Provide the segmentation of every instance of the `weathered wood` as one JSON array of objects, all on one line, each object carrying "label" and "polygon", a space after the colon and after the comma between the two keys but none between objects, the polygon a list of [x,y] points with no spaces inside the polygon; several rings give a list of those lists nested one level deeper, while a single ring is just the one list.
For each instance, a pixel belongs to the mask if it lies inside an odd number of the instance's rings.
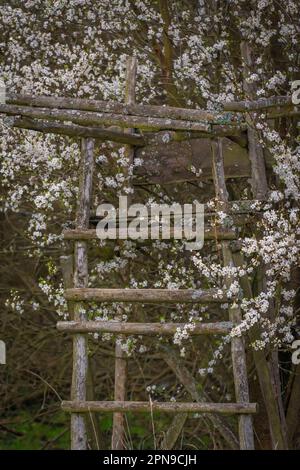
[{"label": "weathered wood", "polygon": [[91,139],[82,139],[82,148],[83,162],[82,160],[79,176],[79,201],[76,216],[76,226],[79,230],[79,228],[85,229],[88,227],[90,215],[90,207],[92,195],[92,183],[94,167],[94,141]]},{"label": "weathered wood", "polygon": [[[74,284],[74,256],[72,255],[60,256],[60,263],[63,276],[64,289],[72,288]],[[87,426],[87,432],[88,440],[92,449],[99,449],[100,436],[99,429],[97,425],[97,420],[96,416],[91,415],[87,420],[86,424]],[[87,400],[95,400],[94,392],[93,373],[92,369],[91,358],[88,358],[88,370],[86,383],[87,393]],[[70,320],[73,320],[74,316],[74,311],[75,303],[70,301],[67,303]]]},{"label": "weathered wood", "polygon": [[216,141],[212,141],[212,166],[214,181],[215,191],[217,202],[217,210],[224,210],[227,212],[229,209],[228,193],[225,180],[225,170],[224,159],[223,144],[223,139],[219,139]]},{"label": "weathered wood", "polygon": [[142,133],[146,143],[145,145],[163,145],[173,142],[180,142],[204,138],[208,139],[218,137],[227,137],[231,140],[239,145],[243,148],[247,146],[247,137],[245,131],[242,126],[229,126],[231,125],[223,126],[213,125],[211,128],[210,133],[193,131],[192,132],[184,131],[160,131],[153,133],[152,132]]},{"label": "weathered wood", "polygon": [[253,414],[257,412],[257,407],[256,403],[194,403],[160,402],[142,402],[130,401],[126,402],[108,401],[62,401],[62,409],[66,411],[79,413],[94,412],[125,412],[129,411],[136,412],[154,412],[179,413],[218,413],[226,415],[241,414]]},{"label": "weathered wood", "polygon": [[[126,401],[127,366],[127,359],[126,355],[122,349],[122,345],[118,342],[115,343],[115,372],[114,395],[114,400],[119,401]],[[137,59],[134,57],[128,57],[126,65],[126,76],[125,99],[125,104],[130,105],[135,104],[136,76],[137,76]],[[125,416],[121,413],[114,413],[113,420],[112,443],[112,450],[121,450],[125,448]],[[134,155],[134,149],[132,146],[126,145],[124,149],[124,157],[126,158],[128,165],[124,170],[124,175],[127,180],[127,185],[132,187],[132,178],[130,178],[129,169],[133,165]],[[129,135],[134,134],[134,129],[124,129],[124,134]],[[120,252],[122,256],[122,249],[123,245],[120,241]],[[128,204],[130,204],[130,195],[129,197]]]},{"label": "weathered wood", "polygon": [[[264,387],[262,390],[264,397],[269,396],[272,401],[271,405],[266,405],[269,409],[268,413],[275,413],[271,418],[272,425],[270,430],[274,449],[278,450],[287,448],[287,440],[286,425],[281,395],[279,374],[277,361],[272,352],[269,361],[261,363],[257,361],[258,358],[254,356],[257,369],[261,369],[258,375],[261,375],[260,382]],[[257,133],[252,126],[256,116],[250,113],[247,119],[249,123],[248,133],[249,151],[249,157],[251,162],[252,174],[251,183],[253,196],[258,200],[266,199],[268,191],[264,154],[263,149],[258,140]],[[257,84],[246,81],[248,77],[255,69],[255,58],[253,52],[249,43],[245,41],[241,43],[241,54],[244,61],[244,89],[248,97],[252,100],[256,99]],[[258,283],[257,295],[265,289],[266,276],[265,275],[267,267],[263,265],[257,268],[261,279]],[[268,366],[269,372],[265,371]],[[269,313],[273,310],[271,306]],[[266,387],[270,387],[267,392]]]},{"label": "weathered wood", "polygon": [[264,156],[263,150],[258,141],[257,134],[253,128],[249,126],[248,131],[249,156],[251,163],[251,172],[252,186],[255,190],[256,197],[259,199],[266,199],[268,190],[266,172]]},{"label": "weathered wood", "polygon": [[172,28],[173,22],[171,10],[171,2],[168,0],[158,0],[157,3],[158,11],[160,18],[161,36],[159,39],[154,36],[151,40],[152,44],[153,56],[157,63],[160,69],[159,76],[160,87],[164,90],[167,103],[176,106],[181,106],[185,101],[180,89],[175,82],[174,64],[176,55],[176,48],[170,34],[170,29]]},{"label": "weathered wood", "polygon": [[245,132],[247,129],[246,123],[240,122],[233,125],[227,124],[219,125],[221,124],[212,123],[211,129],[209,137],[211,138],[222,137],[227,137],[233,142],[244,148],[247,147],[247,136]]},{"label": "weathered wood", "polygon": [[[94,164],[94,141],[89,139],[82,141],[82,152],[79,187],[79,195],[76,219],[76,226],[79,228],[87,228],[89,223],[92,188],[92,180]],[[86,335],[76,334],[73,339],[73,361],[72,384],[71,396],[73,400],[86,400],[87,394],[88,359]],[[78,241],[75,243],[74,262],[75,269],[74,278],[74,284],[75,288],[85,288],[88,284],[88,272],[87,245],[85,241]],[[83,450],[87,449],[87,438],[86,425],[83,415],[72,414],[71,421],[71,445],[72,449]],[[74,306],[74,321],[86,321],[87,318],[82,304],[78,303]]]},{"label": "weathered wood", "polygon": [[15,128],[31,130],[47,134],[52,134],[63,135],[76,138],[93,138],[102,141],[108,141],[140,147],[147,145],[160,145],[164,146],[166,143],[188,141],[193,139],[210,138],[214,138],[218,136],[228,136],[228,138],[243,148],[247,146],[247,138],[242,129],[236,126],[212,126],[210,133],[197,131],[170,131],[146,132],[142,135],[134,132],[128,134],[113,129],[82,126],[74,124],[65,124],[61,122],[49,121],[16,116],[10,116],[4,119],[4,124],[11,128]]},{"label": "weathered wood", "polygon": [[[79,322],[73,321],[57,322],[57,330],[73,333],[102,332],[106,332],[125,335],[143,335],[152,336],[159,335],[170,336],[176,333],[177,329],[186,327],[184,323],[130,323],[115,321],[90,321],[92,320]],[[218,322],[214,323],[195,323],[195,327],[189,331],[189,335],[194,336],[198,335],[219,334],[225,334],[229,333],[233,326],[232,322]]]},{"label": "weathered wood", "polygon": [[[164,145],[149,145],[136,149],[136,158],[141,158],[144,163],[140,166],[136,167],[134,173],[137,179],[140,177],[146,183],[157,183],[162,184],[177,181],[186,181],[208,179],[212,179],[212,161],[211,140],[202,138],[204,139],[194,139],[189,141],[165,143]],[[251,174],[251,170],[248,152],[237,144],[226,138],[224,142],[225,178],[249,177]],[[198,177],[189,170],[193,166],[202,173]]]},{"label": "weathered wood", "polygon": [[[246,199],[244,200],[240,200],[228,201],[228,211],[231,217],[233,217],[236,215],[257,215],[261,214],[265,210],[270,210],[270,202],[266,201],[261,201],[254,199],[250,200]],[[204,214],[205,218],[215,217],[218,210],[211,208],[206,202],[204,205]],[[90,224],[94,225],[97,224],[102,217],[98,217],[94,214],[92,214],[90,220]],[[120,220],[125,221],[124,217],[119,216],[119,211],[117,207],[116,212],[117,223],[119,219]],[[221,227],[218,227],[216,233],[221,233],[224,229],[225,233],[228,230]],[[127,220],[130,221],[135,217],[128,215]],[[193,211],[191,216],[195,217],[197,212]],[[210,232],[213,229],[209,228],[206,232]],[[67,230],[62,233],[68,232],[72,232],[72,230]]]},{"label": "weathered wood", "polygon": [[[83,230],[77,229],[72,229],[70,230],[66,230],[62,233],[65,240],[98,240],[96,229]],[[238,233],[234,230],[221,230],[216,228],[215,230],[213,229],[204,231],[204,236],[205,240],[234,240],[238,238]],[[174,227],[170,227],[170,238],[172,239],[174,235]]]},{"label": "weathered wood", "polygon": [[[63,277],[64,289],[71,288],[74,286],[74,258],[72,254],[70,255],[60,256],[60,264],[62,272]],[[70,319],[74,321],[74,303],[68,301],[67,305]]]},{"label": "weathered wood", "polygon": [[[243,402],[249,402],[249,393],[245,350],[244,339],[238,337],[232,339],[231,346],[231,350],[236,400]],[[216,142],[212,142],[214,180],[216,195],[219,202],[220,210],[226,212],[228,209],[228,194],[225,181],[223,153],[223,143],[221,138]],[[242,414],[239,419],[239,437],[241,449],[254,449],[254,439],[252,422],[251,417]],[[228,241],[221,241],[224,266],[234,266],[231,249]],[[229,319],[234,323],[238,323],[242,321],[242,315],[239,306],[229,306]],[[224,284],[229,288],[233,280],[229,275]]]},{"label": "weathered wood", "polygon": [[81,126],[73,124],[65,124],[61,123],[38,120],[27,118],[14,117],[10,118],[9,127],[31,130],[47,134],[49,133],[63,135],[78,138],[92,138],[104,141],[110,141],[138,146],[143,146],[146,142],[142,135],[134,134],[124,134],[123,132],[119,132],[107,129],[102,129],[93,127]]},{"label": "weathered wood", "polygon": [[244,113],[263,112],[265,113],[267,119],[273,119],[283,117],[291,118],[300,115],[300,107],[292,103],[292,96],[273,96],[275,97],[266,98],[255,100],[247,100],[232,102],[223,103],[223,111],[231,111]]},{"label": "weathered wood", "polygon": [[118,114],[89,112],[90,111],[66,110],[64,109],[60,110],[48,108],[40,108],[21,106],[0,104],[0,114],[4,114],[12,116],[21,116],[35,119],[39,119],[61,121],[69,121],[75,124],[86,126],[118,126],[124,128],[132,127],[147,130],[162,130],[166,129],[175,130],[195,131],[210,132],[211,127],[207,122],[178,120],[169,118],[157,118],[127,115],[125,120],[123,115]]},{"label": "weathered wood", "polygon": [[[283,406],[279,373],[279,367],[276,349],[274,349],[271,354],[267,351],[253,351],[253,355],[259,378],[262,393],[267,409],[269,420],[272,443],[273,450],[284,450],[288,449],[288,444],[286,424],[285,413]],[[263,263],[257,268],[253,290],[253,298],[265,291],[266,285],[266,273],[268,266]],[[249,332],[249,337],[252,343],[261,339],[262,328],[258,323]],[[264,314],[272,321],[274,321],[274,307],[271,300],[268,311]]]},{"label": "weathered wood", "polygon": [[110,289],[88,288],[75,288],[65,290],[65,296],[66,300],[100,302],[127,302],[131,303],[135,302],[146,303],[218,303],[228,302],[228,298],[225,291],[217,289],[209,289],[205,290],[199,289],[176,289],[172,290],[164,289]]},{"label": "weathered wood", "polygon": [[[268,357],[268,366],[271,372],[270,379],[271,379],[270,386],[274,391],[276,399],[279,416],[281,424],[279,434],[280,442],[274,436],[273,431],[271,431],[274,450],[277,449],[282,445],[287,448],[288,443],[285,413],[282,400],[281,387],[281,383],[279,371],[278,353],[275,348]],[[266,173],[263,162],[263,158],[265,154],[264,150],[256,138],[256,147],[254,157],[254,165],[257,164],[256,173],[256,177],[251,180],[253,196],[259,199],[264,198],[264,194],[267,194],[268,188],[266,177]],[[255,278],[256,290],[255,295],[259,295],[261,292],[265,292],[267,284],[267,275],[268,267],[263,261],[256,271],[256,280]],[[250,46],[246,43],[244,46],[248,55],[248,66],[250,73],[254,66],[254,58]],[[271,321],[275,321],[276,314],[273,300],[271,298],[269,305],[268,311],[266,315]],[[249,88],[249,96],[253,96],[258,89],[254,83]],[[251,139],[249,140],[249,144],[250,160],[251,158]],[[248,133],[248,138],[250,139],[249,132]],[[253,115],[253,119],[255,119],[255,115]],[[250,120],[252,117],[250,113]]]},{"label": "weathered wood", "polygon": [[[252,122],[255,122],[255,118],[250,112],[246,119],[248,123],[248,141],[249,157],[251,164],[251,176],[253,192],[253,196],[258,199],[267,199],[268,188],[266,172],[266,168],[263,149],[259,143],[257,133]],[[244,64],[244,80],[243,84],[245,93],[251,99],[255,99],[256,95],[256,85],[248,82],[248,76],[254,70],[255,64],[255,60],[251,47],[248,42],[244,41],[241,44],[241,53]]]},{"label": "weathered wood", "polygon": [[[270,432],[274,449],[285,449],[286,445],[282,430],[280,417],[278,409],[277,397],[274,388],[270,370],[266,356],[265,351],[261,350],[254,350],[253,348],[252,352],[264,403],[270,428]],[[252,286],[247,275],[241,278],[241,285],[245,298],[250,299],[254,297]],[[261,332],[259,326],[254,326],[249,330],[248,335],[251,343],[253,343],[260,338]],[[236,252],[234,256],[237,265],[243,266],[244,262],[244,258],[241,252]]]},{"label": "weathered wood", "polygon": [[227,102],[223,102],[222,105],[224,111],[229,111],[244,112],[265,110],[269,108],[279,107],[284,106],[282,107],[293,105],[291,96],[272,96],[274,97],[255,99],[257,100],[247,100]]},{"label": "weathered wood", "polygon": [[[40,96],[33,96],[13,94],[9,94],[6,99],[6,104],[23,106],[88,111],[106,113],[121,114],[125,116],[130,115],[160,118],[168,118],[192,121],[215,121],[217,117],[214,113],[199,109],[180,108],[171,106],[148,105],[134,104],[124,104],[115,102],[87,99],[58,97]],[[275,96],[268,98],[263,98],[256,100],[246,100],[227,102],[222,103],[223,110],[227,112],[244,112],[266,110],[274,108],[278,108],[277,112],[283,114],[288,109],[292,108],[295,113],[299,113],[299,108],[292,104],[292,96]]]},{"label": "weathered wood", "polygon": [[122,103],[96,100],[74,98],[39,96],[29,96],[25,95],[9,94],[6,100],[6,104],[34,107],[39,107],[76,110],[129,115],[133,115],[146,117],[167,118],[194,121],[213,121],[215,118],[214,114],[204,110],[152,105],[144,105],[132,103]]},{"label": "weathered wood", "polygon": [[238,127],[228,126],[220,129],[219,126],[213,126],[210,133],[197,131],[183,132],[177,131],[170,131],[146,132],[142,135],[134,132],[130,133],[126,133],[108,128],[101,128],[84,126],[73,124],[65,124],[61,122],[49,121],[16,116],[10,116],[4,119],[4,124],[11,128],[23,129],[36,131],[45,134],[51,134],[62,135],[77,138],[93,138],[102,141],[109,141],[137,147],[141,147],[151,145],[163,145],[173,142],[180,142],[204,138],[213,138],[217,136],[228,136],[228,138],[243,148],[247,146],[247,139],[244,133]]}]

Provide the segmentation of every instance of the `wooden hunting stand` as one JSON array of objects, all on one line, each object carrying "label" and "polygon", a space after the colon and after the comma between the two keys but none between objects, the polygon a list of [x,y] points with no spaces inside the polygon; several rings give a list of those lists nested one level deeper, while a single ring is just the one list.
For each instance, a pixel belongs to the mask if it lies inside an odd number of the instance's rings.
[{"label": "wooden hunting stand", "polygon": [[[179,325],[174,323],[136,323],[117,321],[92,321],[87,319],[83,306],[86,301],[100,302],[217,304],[229,302],[228,321],[212,323],[198,323],[192,333],[194,335],[227,334],[233,325],[241,321],[241,311],[226,293],[232,279],[227,279],[221,296],[213,288],[201,291],[190,289],[98,289],[88,287],[88,241],[97,238],[95,229],[90,226],[90,213],[94,164],[94,140],[118,142],[126,145],[126,156],[131,163],[135,155],[142,155],[145,162],[137,177],[148,179],[148,183],[159,182],[181,181],[187,178],[187,160],[203,169],[204,175],[213,179],[219,210],[230,213],[231,208],[226,187],[226,177],[251,176],[254,200],[264,200],[267,194],[266,174],[264,156],[251,124],[251,113],[256,110],[264,109],[269,117],[290,113],[299,114],[299,108],[295,108],[288,97],[224,104],[225,112],[217,114],[201,110],[135,104],[134,89],[136,65],[135,60],[129,59],[127,67],[127,90],[125,103],[55,97],[8,95],[5,104],[0,104],[0,113],[6,115],[6,124],[13,127],[82,138],[79,192],[75,229],[64,232],[64,239],[74,241],[74,285],[66,284],[65,298],[74,305],[71,321],[58,322],[57,329],[73,334],[73,373],[71,401],[62,402],[62,408],[71,414],[71,433],[72,449],[87,449],[87,426],[85,416],[98,412],[114,412],[112,449],[124,449],[124,413],[130,411],[134,412],[157,411],[175,414],[175,420],[189,413],[205,413],[216,414],[216,425],[220,414],[238,415],[239,429],[239,444],[228,433],[227,438],[234,448],[254,449],[252,416],[257,410],[257,403],[250,403],[248,385],[244,339],[239,337],[232,339],[231,350],[235,396],[235,403],[213,403],[200,401],[195,391],[189,389],[192,399],[191,403],[163,402],[138,402],[126,401],[126,360],[120,348],[116,346],[115,400],[102,402],[89,399],[87,393],[88,363],[88,332],[107,332],[119,335],[173,335]],[[271,371],[264,352],[254,352],[254,358],[271,429],[274,446],[282,450],[286,445],[281,429],[281,417]],[[205,231],[205,239],[217,239],[221,244],[224,266],[231,266],[243,263],[242,255],[236,248],[233,254],[231,241],[238,237],[234,231],[220,228]],[[165,359],[179,377],[184,377],[185,372],[175,365],[171,355]],[[243,292],[252,295],[248,280],[243,279]],[[172,161],[173,150],[179,149],[176,161]],[[241,209],[241,213],[250,212],[251,200],[248,207]],[[244,44],[244,55],[250,60],[249,55]],[[255,339],[255,333],[251,333],[251,340]]]}]

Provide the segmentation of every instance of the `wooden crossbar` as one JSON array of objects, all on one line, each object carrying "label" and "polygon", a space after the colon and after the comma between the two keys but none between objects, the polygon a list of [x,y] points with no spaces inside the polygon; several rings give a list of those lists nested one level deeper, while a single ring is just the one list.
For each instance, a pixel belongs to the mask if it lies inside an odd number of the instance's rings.
[{"label": "wooden crossbar", "polygon": [[218,136],[226,136],[244,148],[247,144],[247,139],[243,131],[245,130],[243,125],[238,126],[234,125],[222,125],[214,124],[209,131],[179,130],[164,130],[151,132],[151,130],[142,134],[135,132],[130,134],[108,128],[100,127],[93,127],[86,125],[80,125],[72,123],[67,124],[62,122],[49,121],[46,116],[44,119],[35,119],[27,117],[21,117],[17,115],[10,115],[4,118],[4,123],[7,127],[12,128],[31,130],[45,134],[54,134],[78,138],[93,138],[102,141],[108,141],[127,144],[137,147],[142,147],[148,145],[164,145],[173,142],[181,142],[189,140],[204,138],[214,138]]},{"label": "wooden crossbar", "polygon": [[[64,239],[69,240],[98,240],[96,229],[91,229],[87,230],[81,229],[72,229],[70,230],[64,230],[63,235]],[[234,230],[219,230],[208,230],[204,232],[204,240],[234,240],[238,238],[237,232]],[[174,228],[170,226],[170,238],[173,239],[174,237]]]},{"label": "wooden crossbar", "polygon": [[47,121],[39,119],[33,119],[24,117],[14,116],[6,119],[5,123],[8,127],[12,127],[22,129],[32,130],[46,134],[48,133],[62,135],[79,138],[93,138],[102,141],[110,141],[137,146],[143,146],[147,143],[144,137],[136,133],[132,134],[126,134],[123,132],[102,128],[96,127],[83,126],[74,124],[65,124],[61,122]]},{"label": "wooden crossbar", "polygon": [[261,98],[257,100],[248,100],[225,102],[222,103],[223,108],[225,111],[244,112],[264,110],[271,108],[291,106],[293,105],[292,100],[292,96],[274,96],[269,98]]},{"label": "wooden crossbar", "polygon": [[66,289],[65,294],[66,300],[81,301],[108,302],[122,302],[157,303],[221,303],[228,302],[230,300],[226,294],[226,292],[220,289],[208,289],[204,290],[200,289],[176,289],[172,290],[164,289],[112,289],[90,288],[75,288],[71,289]]},{"label": "wooden crossbar", "polygon": [[42,119],[66,122],[65,121],[84,126],[116,126],[124,128],[132,127],[146,130],[147,129],[157,131],[165,129],[175,130],[211,132],[211,125],[205,121],[190,121],[167,118],[159,118],[127,115],[126,118],[121,114],[73,110],[44,108],[23,106],[4,104],[0,104],[0,114],[5,114],[11,116],[20,116],[35,119]]},{"label": "wooden crossbar", "polygon": [[[219,115],[215,113],[200,109],[193,109],[164,106],[151,105],[131,104],[130,105],[116,102],[108,101],[86,99],[42,96],[36,96],[13,94],[8,94],[6,100],[7,104],[32,107],[39,107],[87,111],[106,113],[121,114],[127,116],[133,115],[143,117],[164,118],[168,118],[192,121],[215,121]],[[292,106],[300,112],[300,108],[293,105],[291,96],[275,96],[268,98],[262,98],[257,100],[222,102],[223,111],[240,112],[245,112],[277,108],[283,108],[281,113],[284,113],[284,108]]]},{"label": "wooden crossbar", "polygon": [[[162,335],[167,336],[174,335],[178,329],[183,329],[186,325],[183,323],[130,323],[114,321],[88,321],[84,322],[68,321],[57,323],[57,328],[59,331],[63,331],[71,333],[106,332],[125,335],[132,335],[132,334],[153,336],[156,335]],[[233,322],[225,321],[224,322],[206,323],[195,323],[194,329],[189,329],[189,335],[194,336],[198,335],[221,334],[225,334],[229,333],[233,326]]]},{"label": "wooden crossbar", "polygon": [[167,118],[195,121],[212,121],[216,118],[214,114],[205,110],[197,109],[179,108],[167,106],[132,104],[125,104],[116,102],[75,98],[40,96],[31,96],[27,95],[9,94],[6,101],[10,105],[17,105],[33,107],[44,107],[60,109],[71,109],[76,110],[118,114],[127,115],[133,115],[146,117]]},{"label": "wooden crossbar", "polygon": [[115,401],[62,401],[62,409],[69,412],[83,413],[92,412],[150,412],[183,413],[218,413],[227,415],[240,414],[238,415],[249,414],[253,414],[257,412],[258,408],[256,403],[191,403],[161,402],[123,401],[125,402]]},{"label": "wooden crossbar", "polygon": [[[236,220],[239,216],[260,214],[265,210],[270,209],[270,205],[267,201],[252,199],[254,200],[244,200],[228,201],[228,215],[236,224]],[[205,230],[207,237],[218,235],[222,238],[222,234],[229,239],[233,239],[237,237],[238,231],[232,229],[227,229],[219,227],[210,227]],[[204,217],[208,219],[217,217],[217,210],[212,208],[208,205],[204,203]],[[79,233],[86,233],[87,230],[68,229],[63,232],[66,236],[67,239],[75,239],[72,234]],[[98,216],[94,213],[92,213],[90,219],[90,224],[95,225],[103,218]],[[116,210],[116,222],[126,220],[119,213],[118,207]],[[129,222],[135,218],[128,215],[127,219]],[[194,218],[197,214],[193,210],[192,217]],[[212,222],[207,222],[208,227]],[[90,239],[91,235],[85,235]]]}]

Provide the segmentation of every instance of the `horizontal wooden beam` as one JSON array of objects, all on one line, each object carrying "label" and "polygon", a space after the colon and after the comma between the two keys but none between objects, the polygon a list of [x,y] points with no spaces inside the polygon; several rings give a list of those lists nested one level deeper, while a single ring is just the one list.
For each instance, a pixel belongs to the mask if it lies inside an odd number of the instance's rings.
[{"label": "horizontal wooden beam", "polygon": [[163,145],[168,144],[172,142],[181,142],[203,138],[207,139],[212,139],[218,137],[227,137],[231,140],[239,145],[243,148],[247,146],[247,135],[244,128],[244,126],[241,122],[241,125],[237,126],[225,125],[227,126],[212,125],[210,132],[186,131],[159,131],[155,133],[148,132],[143,134],[145,140],[147,145]]},{"label": "horizontal wooden beam", "polygon": [[[176,333],[177,329],[186,327],[184,323],[130,323],[114,321],[87,321],[83,322],[69,321],[57,323],[57,328],[59,331],[63,331],[71,333],[106,332],[115,334],[130,335],[142,335],[153,336],[158,335],[171,336]],[[226,334],[230,332],[233,326],[232,322],[218,322],[214,323],[195,323],[194,329],[189,329],[189,335],[194,336],[200,335],[221,334]]]},{"label": "horizontal wooden beam", "polygon": [[77,413],[94,412],[153,412],[180,413],[218,413],[227,415],[242,414],[252,414],[256,413],[258,408],[256,403],[194,403],[162,402],[152,401],[154,402],[130,401],[125,402],[113,401],[105,401],[101,402],[97,401],[84,401],[80,402],[70,401],[63,401],[61,406],[64,411]]},{"label": "horizontal wooden beam", "polygon": [[131,105],[115,102],[86,99],[74,98],[39,96],[33,96],[13,94],[9,94],[6,100],[7,104],[35,107],[41,107],[61,109],[67,109],[105,113],[109,113],[127,115],[133,115],[146,117],[167,118],[194,121],[212,121],[216,118],[213,113],[199,109],[178,108],[176,107],[151,105],[131,104]]},{"label": "horizontal wooden beam", "polygon": [[224,102],[222,104],[224,111],[229,111],[244,112],[264,110],[269,108],[290,106],[293,105],[291,96],[275,96],[268,98],[262,98],[255,101],[245,100],[240,101]]},{"label": "horizontal wooden beam", "polygon": [[[121,103],[86,99],[40,96],[33,96],[9,94],[5,103],[17,107],[25,107],[29,109],[38,108],[59,113],[74,112],[80,120],[80,114],[85,121],[75,123],[86,125],[89,115],[102,114],[102,125],[116,125],[122,127],[129,125],[139,128],[156,130],[165,129],[172,129],[176,130],[206,132],[207,128],[199,127],[199,123],[212,123],[212,136],[228,136],[244,129],[245,124],[238,125],[233,121],[223,125],[219,123],[223,116],[203,110],[150,105],[125,105]],[[291,96],[275,96],[275,97],[259,99],[255,101],[245,101],[223,102],[223,111],[245,112],[271,109],[267,117],[272,118],[286,115],[295,116],[300,114],[299,107],[293,105]],[[44,114],[40,119],[55,119]],[[185,126],[177,121],[186,121]],[[177,125],[172,128],[174,120]],[[37,117],[35,114],[26,117]],[[245,143],[243,138],[240,143]],[[12,115],[18,115],[15,111]],[[25,114],[18,113],[24,117]],[[196,127],[192,125],[193,120]],[[106,120],[103,115],[107,115]]]},{"label": "horizontal wooden beam", "polygon": [[[64,240],[98,240],[96,229],[82,230],[84,229],[73,229],[69,230],[65,230],[63,233]],[[234,240],[238,238],[237,232],[233,230],[219,230],[208,230],[204,232],[204,240]],[[172,226],[170,229],[170,239],[174,239],[174,229]]]},{"label": "horizontal wooden beam", "polygon": [[55,134],[68,136],[76,138],[94,138],[103,141],[109,141],[137,146],[154,145],[164,145],[173,142],[182,142],[195,139],[208,138],[212,138],[226,136],[244,148],[247,144],[247,138],[241,127],[231,126],[212,126],[210,133],[197,131],[170,131],[146,132],[142,135],[136,133],[132,134],[128,134],[108,128],[101,128],[77,125],[75,124],[65,124],[61,122],[49,121],[16,116],[10,116],[4,119],[4,123],[7,127],[31,130],[47,134]]},{"label": "horizontal wooden beam", "polygon": [[11,127],[23,129],[32,130],[46,134],[48,133],[68,136],[78,138],[92,138],[104,141],[110,141],[137,146],[143,146],[146,142],[143,136],[138,134],[129,134],[122,132],[115,131],[107,129],[103,129],[94,127],[82,126],[74,124],[65,124],[34,119],[17,117],[11,117],[9,118],[8,126]]},{"label": "horizontal wooden beam", "polygon": [[[244,200],[237,200],[228,202],[228,214],[233,218],[240,215],[255,214],[259,214],[266,210],[270,210],[270,202],[266,201],[258,200],[254,199],[252,200],[246,199]],[[208,204],[204,204],[204,217],[209,219],[210,218],[215,218],[217,215],[217,210],[213,208]],[[100,221],[102,217],[99,217],[95,214],[91,214],[90,220],[90,224],[96,225]],[[115,213],[118,220],[118,208]],[[193,218],[197,214],[193,211]],[[128,220],[132,219],[129,215]],[[29,215],[32,213],[28,213],[28,217]],[[213,228],[209,231],[214,230]]]},{"label": "horizontal wooden beam", "polygon": [[0,104],[0,114],[4,114],[12,116],[20,116],[35,119],[51,120],[67,122],[71,122],[75,124],[86,126],[117,126],[123,128],[139,128],[145,130],[155,130],[157,131],[167,129],[174,130],[210,132],[211,126],[207,122],[178,120],[169,118],[157,118],[129,115],[125,117],[121,114],[117,114],[93,112],[86,111],[44,108],[3,104]]},{"label": "horizontal wooden beam", "polygon": [[227,302],[228,298],[225,292],[219,289],[209,289],[205,290],[199,289],[112,289],[90,288],[74,288],[65,290],[65,300],[100,302],[123,302],[154,303],[220,303]]}]

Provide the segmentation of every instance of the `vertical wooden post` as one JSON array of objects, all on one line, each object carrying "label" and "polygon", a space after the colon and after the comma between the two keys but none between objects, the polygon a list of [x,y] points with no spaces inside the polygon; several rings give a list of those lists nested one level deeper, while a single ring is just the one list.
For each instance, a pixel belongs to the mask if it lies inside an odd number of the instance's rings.
[{"label": "vertical wooden post", "polygon": [[[264,154],[263,150],[257,139],[257,133],[253,127],[251,115],[250,113],[247,118],[248,126],[247,132],[248,136],[249,157],[251,164],[251,183],[253,191],[253,196],[262,200],[266,199],[268,189],[266,172]],[[254,64],[253,55],[249,43],[244,40],[241,44],[241,54],[244,64],[244,90],[247,96],[247,98],[255,100],[256,99],[255,86],[248,83],[247,79],[250,71],[254,69]]]},{"label": "vertical wooden post", "polygon": [[[238,337],[231,340],[231,350],[236,400],[239,402],[249,402],[249,394],[245,348],[244,339]],[[225,180],[223,154],[222,139],[218,139],[217,142],[212,141],[213,171],[215,188],[220,210],[224,212],[228,209],[228,195]],[[240,415],[238,419],[239,421],[239,434],[240,448],[244,450],[248,450],[254,449],[254,437],[253,432],[252,419],[250,415]],[[224,266],[234,266],[233,258],[229,243],[227,240],[221,242]],[[242,318],[240,308],[233,306],[229,308],[229,318],[232,322],[237,323],[241,322]],[[232,278],[229,276],[226,282],[227,287],[231,286]]]},{"label": "vertical wooden post", "polygon": [[[71,255],[61,256],[60,257],[60,264],[63,277],[63,279],[64,289],[68,289],[73,287],[74,285],[74,257],[72,253]],[[71,320],[74,320],[74,302],[68,301],[67,302],[68,313]]]},{"label": "vertical wooden post", "polygon": [[[76,228],[88,228],[89,224],[90,208],[92,193],[92,182],[94,163],[94,141],[91,139],[82,139],[82,150],[80,173],[79,191],[76,221]],[[71,398],[76,401],[86,401],[86,385],[88,369],[87,336],[82,334],[75,334],[73,340],[73,369]],[[75,269],[74,276],[74,287],[88,287],[88,267],[87,242],[83,241],[75,241],[74,265]],[[87,436],[85,418],[82,414],[72,413],[71,418],[71,448],[74,450],[83,450],[87,449]],[[81,321],[88,320],[84,309],[84,303],[76,302],[74,308],[74,320]]]},{"label": "vertical wooden post", "polygon": [[[114,399],[117,401],[125,401],[126,397],[127,362],[127,359],[120,345],[116,342],[115,351],[115,376]],[[128,57],[126,65],[126,77],[125,100],[125,104],[135,104],[136,73],[137,71],[137,61],[135,57]],[[125,428],[124,423],[125,419],[125,415],[121,413],[114,413],[113,418],[112,449],[115,450],[121,450],[125,448]],[[128,161],[129,166],[133,165],[134,154],[134,150],[132,146],[126,144],[125,149],[125,155]],[[125,132],[130,133],[134,132],[134,129],[126,129]],[[128,197],[128,206],[130,203],[130,197]]]},{"label": "vertical wooden post", "polygon": [[[257,371],[262,394],[269,420],[271,438],[274,450],[287,449],[287,430],[281,395],[278,362],[278,355],[276,351],[272,353],[269,362],[265,357],[265,353],[254,351],[253,356]],[[253,198],[260,200],[265,200],[268,193],[268,187],[264,155],[264,151],[258,140],[257,133],[253,126],[253,113],[249,113],[247,118],[248,126],[248,139],[249,157],[251,164],[251,183]],[[249,99],[254,100],[257,98],[256,91],[256,85],[248,83],[247,77],[255,68],[253,51],[248,41],[242,41],[240,46],[241,54],[244,64],[244,80],[243,84],[245,93]],[[257,285],[257,293],[265,290],[266,280],[266,266],[263,265],[258,268],[259,279]],[[259,335],[259,331],[250,331],[250,338],[252,341]],[[272,308],[271,306],[268,313],[272,315]]]}]

